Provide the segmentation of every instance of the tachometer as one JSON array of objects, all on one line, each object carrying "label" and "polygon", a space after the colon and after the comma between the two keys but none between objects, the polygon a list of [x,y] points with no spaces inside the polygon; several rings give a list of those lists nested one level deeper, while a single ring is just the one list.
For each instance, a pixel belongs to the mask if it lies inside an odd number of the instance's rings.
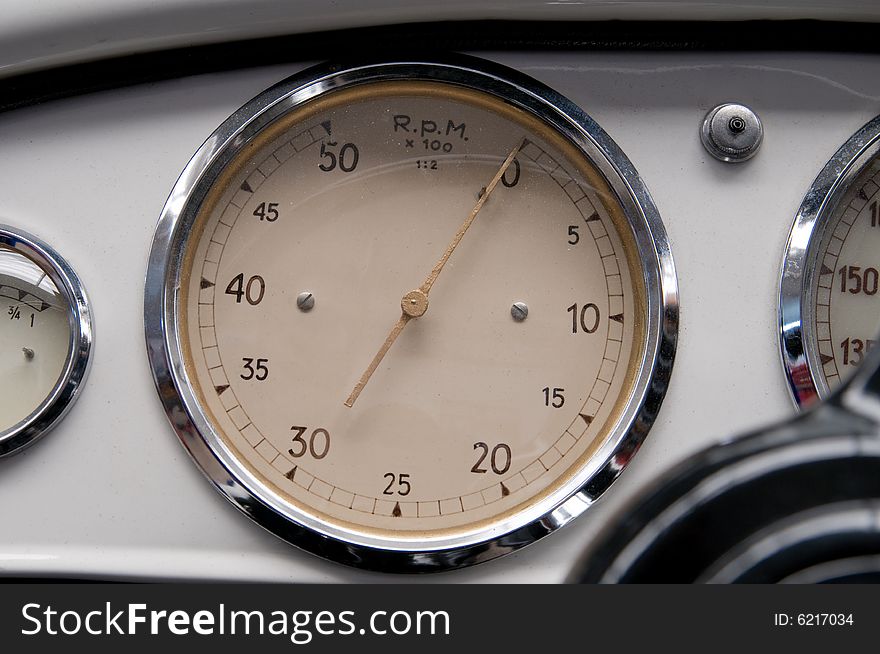
[{"label": "tachometer", "polygon": [[677,324],[677,288],[671,256],[657,211],[629,161],[589,117],[554,92],[507,69],[463,58],[451,63],[387,63],[314,69],[277,85],[242,108],[216,131],[186,168],[163,211],[153,247],[146,289],[146,325],[151,361],[161,397],[181,439],[216,486],[260,524],[304,549],[344,563],[397,571],[452,568],[492,558],[535,540],[579,515],[616,478],[646,435],[662,400],[674,353]]}]

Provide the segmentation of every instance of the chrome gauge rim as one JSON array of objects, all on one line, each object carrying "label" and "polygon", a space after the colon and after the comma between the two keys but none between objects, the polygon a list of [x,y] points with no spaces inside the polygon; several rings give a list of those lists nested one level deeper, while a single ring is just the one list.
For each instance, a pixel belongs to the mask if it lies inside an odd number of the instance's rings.
[{"label": "chrome gauge rim", "polygon": [[90,365],[93,339],[92,314],[88,298],[81,282],[71,266],[51,247],[36,237],[22,230],[0,224],[0,245],[20,253],[40,267],[52,280],[62,295],[66,304],[68,321],[70,327],[68,354],[61,374],[51,391],[37,408],[23,420],[0,433],[0,457],[17,453],[30,446],[47,433],[65,416],[79,396]]},{"label": "chrome gauge rim", "polygon": [[[563,97],[531,79],[503,67],[462,56],[441,61],[411,61],[319,66],[286,80],[253,99],[222,124],[192,158],[173,189],[160,217],[149,261],[145,291],[145,325],[148,354],[158,392],[171,423],[186,449],[218,490],[258,524],[299,548],[338,562],[369,569],[398,572],[422,572],[455,568],[482,562],[523,547],[567,524],[592,504],[619,475],[646,436],[664,396],[673,361],[677,336],[678,294],[675,270],[665,231],[649,193],[628,159],[611,139],[589,116]],[[375,82],[399,80],[441,82],[490,94],[541,119],[579,149],[604,176],[620,201],[632,228],[644,271],[647,296],[645,349],[626,410],[605,443],[582,470],[556,492],[508,518],[462,536],[427,539],[389,539],[350,530],[306,514],[274,494],[238,461],[216,432],[199,401],[185,367],[180,330],[179,290],[187,239],[202,198],[225,165],[265,127],[303,103],[336,89]]]},{"label": "chrome gauge rim", "polygon": [[836,152],[816,178],[804,198],[794,220],[782,264],[778,307],[780,350],[789,390],[797,406],[806,407],[817,400],[828,396],[830,390],[824,376],[813,330],[814,320],[811,297],[818,251],[825,230],[844,195],[859,175],[880,153],[880,115],[870,121],[858,131]]}]

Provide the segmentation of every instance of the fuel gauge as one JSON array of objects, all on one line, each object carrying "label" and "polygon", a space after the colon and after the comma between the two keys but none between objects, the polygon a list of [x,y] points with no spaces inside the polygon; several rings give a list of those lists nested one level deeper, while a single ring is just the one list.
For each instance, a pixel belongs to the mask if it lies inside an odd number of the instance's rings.
[{"label": "fuel gauge", "polygon": [[77,277],[67,263],[49,247],[26,233],[0,225],[0,353],[0,456],[11,454],[29,445],[55,425],[66,412],[77,395],[88,367],[92,337],[90,313],[85,293]]}]

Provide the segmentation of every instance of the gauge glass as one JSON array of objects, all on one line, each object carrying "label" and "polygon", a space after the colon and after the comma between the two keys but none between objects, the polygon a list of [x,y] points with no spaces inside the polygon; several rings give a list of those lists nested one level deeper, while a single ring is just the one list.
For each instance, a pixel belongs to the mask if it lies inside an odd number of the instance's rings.
[{"label": "gauge glass", "polygon": [[0,394],[3,398],[0,408],[0,431],[10,428],[30,416],[51,393],[65,369],[70,349],[70,328],[66,301],[47,272],[21,253],[0,246],[0,339],[5,344],[0,373]]},{"label": "gauge glass", "polygon": [[657,335],[650,336],[646,279],[657,280],[656,259],[643,259],[634,227],[618,195],[584,153],[541,119],[486,91],[433,81],[376,81],[330,91],[279,116],[248,139],[202,190],[180,247],[179,296],[170,316],[187,380],[204,421],[214,455],[241,468],[237,476],[296,524],[356,545],[418,552],[496,538],[553,510],[607,463],[640,406],[645,378],[651,374]]}]

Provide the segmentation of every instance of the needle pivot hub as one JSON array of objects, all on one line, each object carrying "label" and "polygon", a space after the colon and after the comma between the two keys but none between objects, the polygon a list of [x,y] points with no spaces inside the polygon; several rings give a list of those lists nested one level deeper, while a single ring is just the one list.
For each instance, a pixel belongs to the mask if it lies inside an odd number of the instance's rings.
[{"label": "needle pivot hub", "polygon": [[424,315],[428,307],[428,298],[427,294],[420,290],[416,289],[409,292],[404,295],[401,301],[401,308],[404,314],[411,318],[416,318]]}]

